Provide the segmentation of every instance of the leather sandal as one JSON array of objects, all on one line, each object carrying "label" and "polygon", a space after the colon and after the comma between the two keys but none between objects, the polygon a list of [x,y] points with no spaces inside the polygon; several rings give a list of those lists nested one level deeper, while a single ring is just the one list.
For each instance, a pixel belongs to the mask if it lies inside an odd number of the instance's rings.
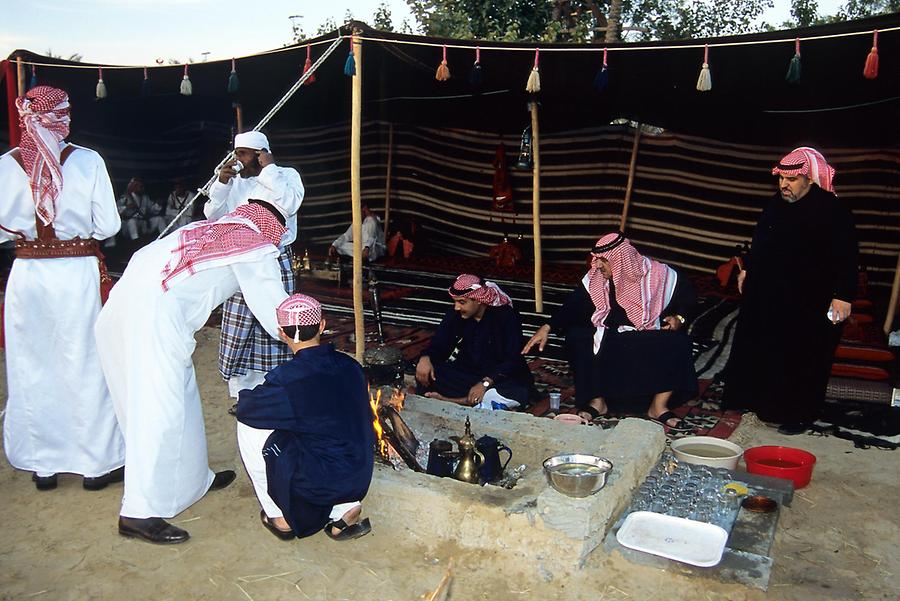
[{"label": "leather sandal", "polygon": [[601,421],[602,418],[606,417],[607,413],[602,413],[592,405],[589,404],[584,407],[577,409],[577,414],[585,413],[590,416],[590,423],[595,424]]},{"label": "leather sandal", "polygon": [[[329,538],[339,541],[343,541],[355,539],[363,536],[371,531],[371,525],[368,517],[358,522],[349,525],[342,519],[329,522],[325,526],[324,531]],[[338,534],[332,532],[332,528],[338,528]]]},{"label": "leather sandal", "polygon": [[260,519],[265,528],[278,538],[285,541],[289,541],[295,538],[294,530],[287,530],[289,531],[282,530],[270,522],[264,511],[260,511]]},{"label": "leather sandal", "polygon": [[[651,418],[651,420],[656,422],[667,428],[671,431],[684,432],[690,431],[692,428],[671,411],[666,411],[655,418]],[[679,420],[675,425],[669,425],[668,422],[673,419]]]}]

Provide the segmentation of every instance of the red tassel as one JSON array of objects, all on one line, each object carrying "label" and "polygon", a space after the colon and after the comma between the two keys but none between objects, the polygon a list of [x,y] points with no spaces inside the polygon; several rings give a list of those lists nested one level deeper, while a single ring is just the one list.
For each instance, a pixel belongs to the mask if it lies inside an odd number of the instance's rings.
[{"label": "red tassel", "polygon": [[438,81],[446,81],[450,79],[450,73],[447,60],[447,48],[445,44],[443,47],[443,55],[442,60],[436,71],[435,79]]},{"label": "red tassel", "polygon": [[875,79],[878,75],[878,61],[877,44],[878,30],[875,29],[873,39],[873,46],[868,55],[866,61],[863,73],[864,77],[868,79]]},{"label": "red tassel", "polygon": [[[307,74],[307,72],[311,69],[312,65],[311,56],[311,48],[309,44],[307,46],[307,54],[303,69],[303,75]],[[309,85],[315,82],[315,73],[311,73],[304,83],[304,85]]]}]

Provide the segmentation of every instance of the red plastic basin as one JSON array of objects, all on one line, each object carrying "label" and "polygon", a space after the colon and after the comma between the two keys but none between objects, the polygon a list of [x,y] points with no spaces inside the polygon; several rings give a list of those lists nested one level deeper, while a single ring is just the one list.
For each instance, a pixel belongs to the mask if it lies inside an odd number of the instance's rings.
[{"label": "red plastic basin", "polygon": [[763,475],[793,480],[795,489],[803,488],[809,484],[816,459],[815,455],[801,449],[779,446],[760,446],[751,448],[745,451],[744,458],[748,473]]}]

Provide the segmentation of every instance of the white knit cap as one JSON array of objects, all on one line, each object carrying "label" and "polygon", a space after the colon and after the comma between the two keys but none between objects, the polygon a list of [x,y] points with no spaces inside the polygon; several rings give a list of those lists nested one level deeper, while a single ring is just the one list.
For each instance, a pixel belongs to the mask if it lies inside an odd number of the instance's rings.
[{"label": "white knit cap", "polygon": [[250,131],[242,133],[236,135],[234,141],[234,148],[247,148],[257,150],[266,149],[271,150],[267,137],[263,133],[256,131]]}]

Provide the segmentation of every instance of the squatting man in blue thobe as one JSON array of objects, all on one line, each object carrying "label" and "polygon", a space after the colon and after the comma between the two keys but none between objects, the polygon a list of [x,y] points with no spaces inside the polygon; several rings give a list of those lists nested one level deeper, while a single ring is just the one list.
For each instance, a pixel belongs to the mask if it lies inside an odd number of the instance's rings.
[{"label": "squatting man in blue thobe", "polygon": [[237,408],[237,437],[242,458],[262,508],[260,519],[265,527],[283,541],[308,536],[322,530],[334,540],[348,540],[363,536],[371,530],[369,518],[360,520],[361,502],[368,490],[373,472],[375,435],[366,379],[360,365],[351,357],[335,350],[331,344],[320,344],[320,337],[325,328],[320,303],[308,295],[294,294],[276,308],[280,339],[295,353],[293,359],[271,370],[259,386],[239,393]]}]

